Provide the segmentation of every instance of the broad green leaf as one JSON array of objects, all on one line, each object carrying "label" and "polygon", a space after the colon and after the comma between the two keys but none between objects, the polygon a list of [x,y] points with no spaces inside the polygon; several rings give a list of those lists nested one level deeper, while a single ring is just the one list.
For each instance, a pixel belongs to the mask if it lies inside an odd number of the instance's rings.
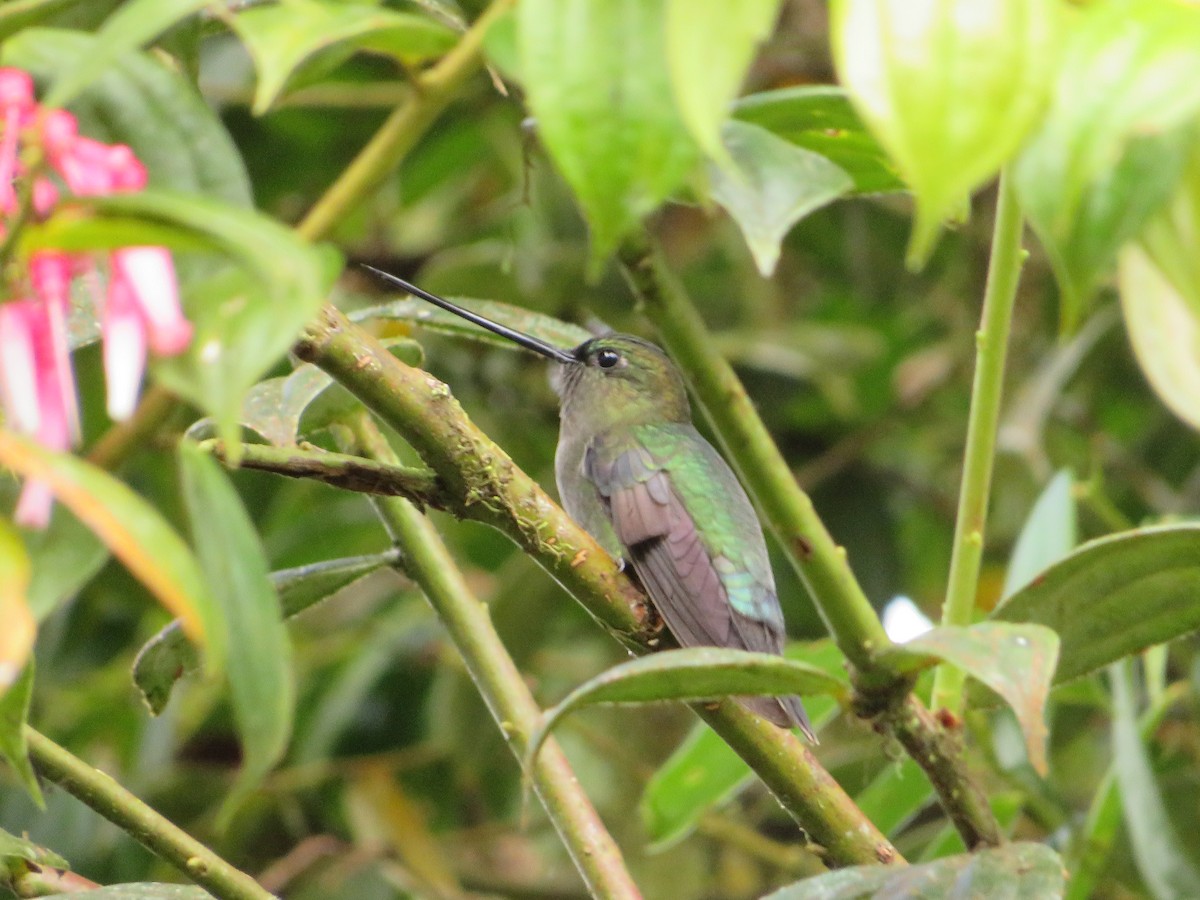
[{"label": "broad green leaf", "polygon": [[1141,246],[1187,304],[1194,316],[1200,316],[1200,263],[1196,249],[1200,244],[1200,154],[1193,150],[1183,176],[1173,196],[1163,210],[1146,224],[1140,239]]},{"label": "broad green leaf", "polygon": [[37,478],[47,482],[58,500],[73,511],[127,568],[171,613],[181,619],[184,630],[192,640],[203,640],[208,666],[220,671],[224,658],[221,619],[190,549],[147,501],[114,477],[72,455],[51,451],[0,429],[0,463],[27,478]]},{"label": "broad green leaf", "polygon": [[258,116],[267,112],[282,93],[290,78],[314,55],[335,47],[347,53],[357,49],[372,49],[395,57],[405,62],[415,62],[444,53],[456,43],[456,33],[448,27],[423,16],[395,11],[372,5],[321,0],[287,0],[287,2],[259,5],[240,11],[233,20],[233,27],[248,49],[258,73],[258,82],[252,111]]},{"label": "broad green leaf", "polygon": [[985,622],[967,627],[948,626],[936,628],[885,652],[883,658],[901,670],[925,668],[939,661],[950,662],[1000,695],[1013,710],[1024,734],[1030,762],[1039,773],[1045,774],[1047,770],[1045,751],[1048,733],[1045,721],[1045,707],[1059,653],[1059,637],[1048,628],[1038,625],[1021,625]]},{"label": "broad green leaf", "polygon": [[810,878],[767,895],[763,900],[865,900],[889,898],[923,898],[927,900],[975,900],[979,898],[1013,898],[1017,900],[1051,900],[1062,895],[1064,880],[1061,859],[1050,847],[1032,843],[1016,843],[939,860],[921,865],[903,867],[879,865],[857,866]]},{"label": "broad green leaf", "polygon": [[1053,265],[1063,297],[1061,318],[1065,330],[1075,329],[1098,282],[1109,271],[1122,244],[1138,236],[1148,220],[1160,210],[1178,185],[1190,147],[1194,144],[1190,126],[1200,108],[1200,6],[1170,2],[1129,3],[1111,0],[1089,6],[1068,34],[1049,115],[1018,160],[1014,171],[1022,204]]},{"label": "broad green leaf", "polygon": [[[647,834],[657,850],[670,846],[689,835],[704,813],[727,802],[756,779],[754,773],[734,751],[704,723],[697,723],[687,740],[659,767],[646,786],[639,809]],[[831,640],[824,640],[802,645],[791,645],[784,653],[790,659],[801,659],[834,676],[845,672],[845,658]],[[805,699],[805,707],[814,728],[817,732],[837,715],[840,709],[834,697],[821,695]]]},{"label": "broad green leaf", "polygon": [[[1070,873],[1065,900],[1088,900],[1095,895],[1095,889],[1110,860],[1122,816],[1121,799],[1116,780],[1115,767],[1111,763],[1092,798],[1085,822],[1073,837],[1067,861]],[[1169,690],[1153,701],[1138,722],[1139,738],[1144,743],[1150,741],[1172,706],[1185,696],[1186,687],[1182,682],[1177,686],[1183,690]]]},{"label": "broad green leaf", "polygon": [[69,868],[67,860],[55,853],[24,838],[19,838],[0,828],[0,871],[11,871],[13,861],[30,862],[38,866],[49,866],[61,869]]},{"label": "broad green leaf", "polygon": [[1169,817],[1149,759],[1147,748],[1140,737],[1129,661],[1121,660],[1109,668],[1113,697],[1113,763],[1134,856],[1147,887],[1157,900],[1171,900],[1183,897],[1200,897],[1200,874],[1190,861],[1186,850]]},{"label": "broad green leaf", "polygon": [[905,757],[895,764],[886,766],[865,789],[855,796],[854,802],[862,812],[880,831],[889,836],[893,836],[934,797],[932,786],[922,770],[910,757]]},{"label": "broad green leaf", "polygon": [[[350,411],[361,407],[361,402],[319,368],[310,364],[302,364],[287,376],[267,380],[254,385],[244,399],[239,420],[241,425],[254,431],[276,446],[294,446],[301,434],[318,430],[341,418]],[[423,349],[416,342],[402,338],[386,338],[381,341],[393,355],[410,365],[419,365],[423,358]],[[198,427],[194,425],[190,434]]]},{"label": "broad green leaf", "polygon": [[[966,853],[966,849],[961,835],[952,823],[947,822],[936,836],[929,842],[915,861],[921,863],[925,863]],[[1000,791],[991,793],[988,797],[988,804],[1000,827],[1002,834],[1007,836],[1026,803],[1026,795],[1020,791]]]},{"label": "broad green leaf", "polygon": [[[271,581],[278,596],[283,618],[290,618],[382,567],[397,565],[400,557],[393,550],[385,553],[331,560],[271,573]],[[200,661],[194,646],[187,641],[175,619],[143,645],[136,656],[133,667],[133,680],[153,715],[160,715],[165,708],[175,683],[181,678],[199,668]]]},{"label": "broad green leaf", "polygon": [[633,227],[681,184],[699,158],[698,150],[676,109],[666,68],[663,0],[523,0],[517,6],[520,67],[530,107],[536,119],[539,137],[581,205],[590,228],[593,272]]},{"label": "broad green leaf", "polygon": [[43,620],[76,594],[103,566],[109,558],[108,549],[67,507],[54,510],[49,526],[45,530],[26,533],[25,540],[32,564],[32,576],[28,592],[29,606],[38,622]]},{"label": "broad green leaf", "polygon": [[922,266],[931,251],[942,223],[958,214],[971,193],[990,180],[1011,157],[1041,116],[1055,61],[1057,7],[1054,0],[839,0],[831,5],[833,53],[840,78],[861,116],[885,147],[916,197],[916,216],[908,254],[910,267]]},{"label": "broad green leaf", "polygon": [[724,165],[713,164],[710,168],[712,197],[730,213],[739,226],[763,277],[772,276],[778,260],[783,239],[794,224],[817,209],[852,190],[853,183],[849,175],[823,156],[792,144],[764,129],[743,122],[731,121],[724,128],[723,135],[729,161]]},{"label": "broad green leaf", "polygon": [[[1122,310],[1134,354],[1147,380],[1165,406],[1194,429],[1200,430],[1200,312],[1190,304],[1142,248],[1128,245],[1119,256],[1118,281]],[[1187,251],[1190,257],[1196,252],[1193,247]]]},{"label": "broad green leaf", "polygon": [[696,647],[656,653],[615,666],[582,685],[545,713],[538,731],[531,738],[526,758],[532,760],[551,731],[566,714],[586,706],[598,704],[643,703],[671,700],[699,701],[740,695],[830,694],[843,697],[848,689],[847,683],[817,667],[770,654],[728,649]]},{"label": "broad green leaf", "polygon": [[674,95],[680,115],[701,149],[711,158],[723,165],[732,164],[722,141],[722,126],[728,118],[732,101],[737,96],[760,43],[770,35],[779,14],[780,0],[743,0],[737,4],[719,1],[666,0],[666,57]]},{"label": "broad green leaf", "polygon": [[1007,569],[1002,594],[1006,599],[1049,566],[1063,558],[1074,549],[1078,542],[1075,499],[1073,495],[1074,477],[1069,469],[1059,471],[1043,490],[1034,505],[1020,532]]},{"label": "broad green leaf", "polygon": [[[79,208],[100,222],[112,214],[120,219],[135,216],[149,224],[164,225],[163,244],[180,231],[208,244],[241,268],[226,268],[203,281],[183,285],[185,311],[196,331],[190,348],[178,357],[156,360],[152,370],[167,387],[214,415],[226,445],[235,447],[241,435],[237,423],[245,392],[287,352],[302,327],[319,308],[339,267],[335,251],[306,244],[290,230],[266,216],[195,196],[149,191],[78,200]],[[66,221],[69,230],[71,220],[66,215],[52,218]]]},{"label": "broad green leaf", "polygon": [[30,606],[28,592],[31,580],[31,564],[29,554],[16,527],[4,518],[0,517],[0,622],[4,623],[0,635],[0,697],[4,694],[17,679],[30,657],[36,636],[36,621]]},{"label": "broad green leaf", "polygon": [[63,900],[212,900],[213,895],[199,887],[165,883],[127,883],[129,884],[114,885],[94,890],[48,895],[48,900],[56,898]]},{"label": "broad green leaf", "polygon": [[1200,629],[1200,525],[1171,525],[1139,529],[1111,535],[1085,544],[1009,598],[992,613],[991,620],[1042,624],[1054,630],[1062,641],[1055,681],[1060,683],[1094,671],[1114,661]]},{"label": "broad green leaf", "polygon": [[[357,322],[373,319],[389,319],[411,322],[429,330],[466,338],[512,350],[522,349],[511,341],[471,324],[460,317],[436,307],[418,298],[408,298],[357,310],[349,318]],[[510,328],[521,331],[560,347],[572,349],[595,335],[583,328],[549,316],[505,303],[452,297],[453,302]]]},{"label": "broad green leaf", "polygon": [[887,155],[863,124],[843,90],[839,87],[822,85],[784,88],[746,96],[737,102],[733,112],[735,119],[759,126],[796,145],[823,155],[852,177],[856,194],[869,194],[904,190],[904,184]]},{"label": "broad green leaf", "polygon": [[266,558],[253,523],[219,463],[188,440],[180,445],[179,458],[183,495],[198,556],[222,614],[228,657],[227,670],[233,701],[234,714],[243,748],[242,766],[234,796],[253,788],[283,754],[291,731],[296,693],[292,677],[290,640],[282,620],[280,603],[270,579]]},{"label": "broad green leaf", "polygon": [[[12,768],[21,784],[28,792],[38,807],[44,809],[45,805],[41,790],[29,759],[26,739],[24,730],[28,717],[33,688],[35,664],[32,658],[25,666],[20,675],[0,696],[0,755]],[[5,839],[9,836],[0,832]]]},{"label": "broad green leaf", "polygon": [[145,45],[172,26],[207,5],[211,0],[129,0],[117,8],[97,33],[93,52],[83,56],[64,59],[52,88],[43,100],[49,106],[65,106],[113,64]]},{"label": "broad green leaf", "polygon": [[[70,102],[70,110],[77,115],[81,132],[103,142],[128,144],[146,167],[150,186],[197,194],[243,207],[253,206],[250,184],[241,156],[217,115],[184,77],[157,58],[143,53],[125,53],[89,84]],[[71,31],[41,28],[28,30],[3,43],[1,63],[27,69],[40,84],[48,84],[62,68],[63,59],[86,59],[99,53],[97,36]],[[133,233],[112,244],[153,243]]]}]

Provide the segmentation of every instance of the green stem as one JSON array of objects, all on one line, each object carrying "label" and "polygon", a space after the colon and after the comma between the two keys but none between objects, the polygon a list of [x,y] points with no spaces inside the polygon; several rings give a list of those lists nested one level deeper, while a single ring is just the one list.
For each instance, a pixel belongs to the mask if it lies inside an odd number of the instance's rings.
[{"label": "green stem", "polygon": [[[469,419],[443,383],[395,358],[375,338],[328,307],[295,346],[297,355],[323,368],[406,439],[440,478],[448,495],[456,501],[451,513],[493,526],[511,538],[626,644],[638,652],[649,652],[658,636],[644,596],[595,541],[574,522]],[[696,710],[749,765],[810,834],[827,849],[835,866],[903,859],[796,737],[749,713],[733,701]]]},{"label": "green stem", "polygon": [[[963,470],[949,578],[941,625],[966,626],[972,621],[984,543],[985,526],[995,454],[1007,350],[1016,291],[1025,254],[1021,246],[1023,222],[1012,178],[1005,172],[1000,177],[996,215],[980,330],[977,334],[977,359],[967,431]],[[964,672],[955,666],[942,664],[936,673],[930,707],[960,713],[963,703]]]},{"label": "green stem", "polygon": [[636,293],[675,361],[680,365],[736,470],[813,598],[831,634],[855,668],[863,687],[889,687],[894,678],[878,670],[873,655],[891,645],[875,612],[849,567],[845,549],[837,545],[816,513],[809,497],[801,490],[730,364],[719,354],[703,320],[657,252],[647,244],[629,244],[621,254]]},{"label": "green stem", "polygon": [[[679,283],[652,247],[629,244],[621,252],[636,292],[705,409],[725,449],[812,596],[840,649],[855,668],[856,706],[862,716],[881,715],[878,723],[898,738],[930,778],[947,813],[969,845],[990,842],[1000,834],[988,804],[975,802],[982,794],[968,773],[961,750],[916,701],[909,697],[910,682],[876,660],[876,652],[891,645],[878,618],[849,567],[844,549],[836,545],[814,510],[811,500],[799,487],[731,366],[717,351],[706,326]],[[916,751],[937,747],[938,754]]]},{"label": "green stem", "polygon": [[414,89],[385,121],[378,131],[308,213],[296,229],[301,237],[314,241],[325,237],[348,211],[378,187],[408,153],[433,122],[456,96],[459,88],[468,77],[483,67],[482,41],[489,27],[514,4],[516,0],[494,0],[488,8],[464,34],[455,47],[432,68],[417,77]]},{"label": "green stem", "polygon": [[[404,555],[405,569],[424,592],[459,651],[472,678],[518,760],[525,758],[530,736],[538,727],[542,713],[494,628],[485,605],[478,602],[432,524],[407,500],[386,496],[375,501],[376,508]],[[627,871],[619,849],[584,792],[560,747],[549,740],[530,773],[532,784],[593,896],[607,898],[640,898],[640,892]],[[363,412],[352,425],[356,441],[370,458],[387,465],[397,465],[398,458],[374,423]]]},{"label": "green stem", "polygon": [[273,896],[248,875],[235,868],[148,806],[106,774],[88,765],[54,742],[29,726],[25,726],[24,733],[27,740],[31,760],[40,774],[55,783],[139,841],[154,853],[221,900],[270,900]]}]

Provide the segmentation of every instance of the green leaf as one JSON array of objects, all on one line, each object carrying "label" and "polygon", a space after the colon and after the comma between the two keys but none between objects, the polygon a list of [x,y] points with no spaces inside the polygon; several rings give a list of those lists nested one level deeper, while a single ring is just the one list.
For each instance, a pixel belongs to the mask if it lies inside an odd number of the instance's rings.
[{"label": "green leaf", "polygon": [[[455,314],[445,311],[417,298],[407,298],[354,311],[349,317],[356,322],[374,319],[388,319],[412,322],[432,331],[465,338],[511,350],[522,349],[512,341],[471,324]],[[449,299],[461,306],[513,329],[518,330],[559,347],[573,348],[593,337],[593,333],[581,327],[537,312],[502,302],[469,299],[454,297]]]},{"label": "green leaf", "polygon": [[[144,53],[125,53],[81,91],[69,105],[78,118],[81,132],[100,141],[128,144],[147,169],[150,187],[167,188],[245,207],[253,206],[250,184],[240,154],[215,112],[185,78],[156,58]],[[39,83],[49,83],[61,69],[63,59],[89,59],[100,52],[97,36],[56,29],[30,29],[3,43],[0,62],[30,71]],[[147,240],[123,240],[118,243],[138,244]]]},{"label": "green leaf", "polygon": [[295,700],[291,666],[291,647],[264,553],[253,524],[238,495],[216,460],[187,440],[180,445],[179,457],[183,494],[198,555],[222,614],[228,657],[227,671],[233,700],[233,707],[243,748],[242,767],[234,797],[254,787],[283,754],[291,731]]},{"label": "green leaf", "polygon": [[730,105],[738,94],[759,44],[769,36],[779,14],[780,0],[744,0],[735,4],[720,2],[697,3],[693,0],[666,0],[666,57],[674,95],[681,117],[702,150],[722,166],[732,164],[722,142],[722,127],[729,115]]},{"label": "green leaf", "polygon": [[[240,424],[254,431],[276,446],[294,446],[299,436],[318,430],[342,418],[347,412],[361,407],[361,402],[324,372],[312,364],[302,364],[287,376],[267,380],[254,385],[244,399],[239,420]],[[410,365],[420,365],[424,352],[417,342],[402,338],[388,338],[381,341],[393,355]],[[194,434],[197,428],[195,424],[189,433]]]},{"label": "green leaf", "polygon": [[24,838],[19,838],[0,828],[0,872],[13,870],[12,862],[31,862],[39,866],[47,866],[62,869],[70,868],[67,860],[55,853]]},{"label": "green leaf", "polygon": [[1144,744],[1139,733],[1130,666],[1126,659],[1109,668],[1113,697],[1113,760],[1126,825],[1137,865],[1150,892],[1158,900],[1200,896],[1200,874],[1192,864],[1169,817]]},{"label": "green leaf", "polygon": [[[1194,429],[1200,430],[1200,315],[1142,248],[1129,245],[1119,256],[1118,281],[1122,310],[1134,354],[1147,380],[1161,401],[1176,415]],[[1188,250],[1189,258],[1196,252]]]},{"label": "green leaf", "polygon": [[371,5],[320,0],[288,0],[288,2],[257,6],[240,11],[231,24],[246,45],[259,75],[252,112],[258,116],[267,112],[281,95],[290,78],[318,53],[335,48],[347,53],[357,49],[370,49],[385,53],[404,62],[415,62],[444,53],[456,43],[457,36],[453,30],[424,16],[394,11]]},{"label": "green leaf", "polygon": [[32,576],[28,591],[29,606],[38,622],[42,621],[78,592],[103,566],[110,557],[107,548],[68,508],[55,509],[47,529],[25,533],[25,541],[32,564]]},{"label": "green leaf", "polygon": [[[400,558],[395,551],[385,553],[331,560],[271,573],[271,581],[278,596],[283,618],[290,618],[382,567],[397,565]],[[133,667],[133,680],[153,715],[160,715],[166,706],[175,683],[181,678],[199,668],[200,660],[193,645],[187,641],[180,628],[179,621],[175,620],[167,625],[143,645],[136,656]]]},{"label": "green leaf", "polygon": [[36,635],[36,621],[29,604],[28,591],[31,579],[31,563],[29,554],[17,528],[6,519],[0,516],[0,622],[5,623],[0,633],[0,697],[14,683],[30,659]]},{"label": "green leaf", "polygon": [[[1002,834],[1008,835],[1026,803],[1026,795],[1020,791],[1001,791],[988,794],[988,804],[1000,827]],[[923,863],[967,853],[961,835],[952,823],[947,822],[936,836],[922,850],[917,862]],[[1028,900],[1037,900],[1033,896]]]},{"label": "green leaf", "polygon": [[1005,846],[947,858],[920,865],[902,867],[875,865],[850,867],[805,880],[765,896],[762,900],[870,900],[874,898],[922,898],[926,900],[974,900],[978,898],[1017,898],[1021,900],[1051,900],[1062,895],[1064,879],[1061,861],[1057,853],[1047,846],[1031,843],[1013,843]]},{"label": "green leaf", "polygon": [[63,900],[212,900],[212,895],[200,887],[163,883],[127,883],[129,884],[114,885],[94,890],[48,895],[48,900],[59,898]]},{"label": "green leaf", "polygon": [[593,271],[638,222],[680,185],[699,158],[697,148],[675,107],[665,59],[664,6],[662,0],[522,0],[517,7],[520,68],[540,139],[580,203],[591,229]]},{"label": "green leaf", "polygon": [[[704,813],[727,802],[756,779],[754,773],[726,742],[703,723],[698,722],[686,741],[659,767],[647,785],[639,806],[642,821],[655,849],[662,849],[677,843],[691,833]],[[787,657],[803,660],[836,677],[845,671],[845,658],[832,641],[823,640],[801,645],[792,645],[784,652]],[[806,711],[817,733],[841,710],[835,698],[825,694],[805,699]]]},{"label": "green leaf", "polygon": [[[45,802],[36,776],[30,762],[24,729],[27,721],[32,695],[35,665],[32,658],[24,667],[20,675],[0,696],[0,754],[13,769],[18,779],[40,809],[45,809]],[[0,843],[0,856],[4,855],[5,846]],[[5,833],[0,833],[3,838],[11,838]]]},{"label": "green leaf", "polygon": [[953,0],[915,5],[904,0],[838,0],[831,5],[833,52],[840,78],[860,114],[888,152],[916,197],[916,216],[908,254],[910,268],[922,265],[931,251],[942,222],[957,215],[970,194],[992,178],[1014,153],[1041,116],[1055,58],[1056,7],[1046,0]]},{"label": "green leaf", "polygon": [[[1066,900],[1088,900],[1095,895],[1095,888],[1109,863],[1121,821],[1121,799],[1116,780],[1114,764],[1110,764],[1093,796],[1086,820],[1074,836],[1068,858],[1069,879]],[[1149,742],[1170,710],[1184,695],[1184,690],[1168,690],[1152,700],[1151,705],[1142,715],[1137,723],[1141,742]],[[1181,681],[1177,687],[1186,687]]]},{"label": "green leaf", "polygon": [[1028,584],[1039,573],[1071,552],[1078,543],[1075,499],[1073,495],[1074,477],[1069,469],[1059,471],[1043,490],[1034,505],[1020,532],[1007,569],[1002,594],[1003,598],[1008,598],[1018,589]]},{"label": "green leaf", "polygon": [[910,757],[905,757],[895,764],[886,766],[861,793],[855,796],[855,803],[865,816],[884,834],[893,836],[933,798],[933,788],[921,768]]},{"label": "green leaf", "polygon": [[69,508],[90,529],[146,588],[173,614],[180,618],[190,639],[204,641],[207,665],[218,672],[224,663],[223,629],[219,611],[213,602],[192,553],[157,510],[118,479],[72,455],[47,450],[31,442],[0,429],[0,463],[27,478],[38,478],[48,483],[57,500]]},{"label": "green leaf", "polygon": [[1118,659],[1200,629],[1200,525],[1168,525],[1127,531],[1086,543],[1001,604],[990,617],[997,621],[1037,623],[1053,629],[1062,641],[1056,680],[1057,684],[1090,673]]},{"label": "green leaf", "polygon": [[184,308],[196,331],[191,346],[180,356],[154,361],[153,371],[167,387],[214,415],[227,446],[236,446],[240,438],[238,420],[244,396],[253,384],[288,351],[303,325],[317,312],[341,263],[334,250],[311,246],[268,216],[198,197],[150,190],[88,199],[79,205],[100,221],[113,213],[119,218],[136,216],[150,224],[165,225],[164,241],[180,230],[213,247],[242,268],[226,268],[200,282],[184,285]]},{"label": "green leaf", "polygon": [[886,153],[869,133],[841,88],[823,85],[785,88],[750,95],[739,100],[734,109],[735,119],[759,126],[796,145],[823,155],[852,177],[856,194],[870,194],[903,190],[905,186]]},{"label": "green leaf", "polygon": [[1193,150],[1183,176],[1173,196],[1164,209],[1147,223],[1141,234],[1141,246],[1187,304],[1194,316],[1200,316],[1200,265],[1194,248],[1200,247],[1200,154]]},{"label": "green leaf", "polygon": [[84,0],[9,0],[0,6],[0,42],[53,16],[60,11]]},{"label": "green leaf", "polygon": [[729,160],[727,165],[710,166],[712,197],[730,213],[739,226],[763,277],[772,276],[778,260],[783,239],[795,223],[853,188],[851,177],[823,156],[792,144],[759,127],[731,120],[725,127],[723,134]]},{"label": "green leaf", "polygon": [[1121,245],[1136,237],[1175,190],[1194,139],[1190,125],[1200,110],[1200,57],[1194,50],[1200,43],[1200,8],[1181,3],[1161,2],[1130,3],[1113,0],[1088,6],[1068,36],[1049,114],[1016,163],[1015,176],[1023,207],[1050,257],[1063,295],[1061,319],[1065,330],[1076,328],[1099,280],[1108,272]]},{"label": "green leaf", "polygon": [[53,86],[44,99],[45,105],[62,107],[68,104],[85,88],[91,84],[109,67],[151,41],[172,26],[207,5],[210,0],[128,0],[118,7],[96,34],[95,50],[85,56],[68,58],[60,62],[60,69]]},{"label": "green leaf", "polygon": [[882,654],[882,658],[902,671],[911,671],[945,661],[952,663],[999,694],[1014,711],[1025,737],[1030,763],[1043,776],[1047,770],[1045,752],[1048,733],[1045,721],[1045,707],[1059,652],[1059,637],[1051,629],[1038,625],[1017,625],[984,622],[967,627],[948,626],[936,628]]},{"label": "green leaf", "polygon": [[669,700],[695,701],[742,695],[832,694],[839,697],[846,695],[848,684],[817,667],[771,654],[728,649],[697,647],[656,653],[618,665],[589,680],[545,713],[538,731],[531,738],[526,757],[532,761],[551,731],[566,714],[586,706],[600,704],[645,703]]}]

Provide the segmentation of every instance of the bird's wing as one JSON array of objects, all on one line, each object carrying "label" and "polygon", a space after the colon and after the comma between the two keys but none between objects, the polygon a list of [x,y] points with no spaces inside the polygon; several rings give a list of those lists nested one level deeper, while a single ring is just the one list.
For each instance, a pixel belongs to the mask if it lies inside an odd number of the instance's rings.
[{"label": "bird's wing", "polygon": [[[720,646],[779,653],[783,643],[783,628],[761,532],[752,508],[724,462],[692,426],[647,426],[624,439],[599,437],[590,446],[584,458],[585,475],[596,487],[629,560],[678,642],[684,646]],[[701,498],[697,491],[715,484],[722,493],[703,510],[710,535],[697,529],[694,511]]]}]

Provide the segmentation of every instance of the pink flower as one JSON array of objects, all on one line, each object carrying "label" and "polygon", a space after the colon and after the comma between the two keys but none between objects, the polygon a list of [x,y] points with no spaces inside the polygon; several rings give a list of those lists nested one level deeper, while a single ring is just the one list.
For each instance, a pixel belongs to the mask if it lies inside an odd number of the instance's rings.
[{"label": "pink flower", "polygon": [[[0,303],[0,405],[9,426],[56,450],[66,450],[79,441],[80,430],[66,324],[70,309],[70,287],[73,274],[85,273],[98,278],[97,262],[91,255],[45,250],[31,254],[27,277],[7,292],[21,299]],[[76,119],[65,110],[41,110],[35,101],[32,79],[21,70],[0,68],[0,235],[4,234],[20,200],[12,184],[24,176],[19,150],[22,140],[38,142],[58,182],[34,172],[32,207],[38,219],[50,216],[59,201],[59,183],[77,197],[142,190],[147,184],[147,170],[128,146],[106,144],[78,134]],[[192,325],[183,317],[172,259],[165,247],[141,246],[115,249],[107,255],[107,286],[99,300],[109,415],[114,419],[127,418],[135,409],[148,350],[163,356],[181,353],[192,340]],[[27,480],[14,516],[23,524],[44,528],[50,516],[52,497],[47,485]]]},{"label": "pink flower", "polygon": [[173,356],[185,350],[192,338],[192,325],[183,316],[171,257],[163,247],[125,247],[112,252],[110,259],[110,277],[102,319],[102,328],[109,414],[115,419],[128,417],[135,405],[145,360],[147,346],[158,355]]},{"label": "pink flower", "polygon": [[[13,428],[36,438],[43,445],[56,450],[67,450],[78,437],[77,411],[73,375],[65,331],[65,307],[39,298],[20,300],[0,305],[0,397]],[[14,515],[16,522],[31,527],[44,528],[49,522],[52,496],[47,485],[30,479],[25,484]]]}]

